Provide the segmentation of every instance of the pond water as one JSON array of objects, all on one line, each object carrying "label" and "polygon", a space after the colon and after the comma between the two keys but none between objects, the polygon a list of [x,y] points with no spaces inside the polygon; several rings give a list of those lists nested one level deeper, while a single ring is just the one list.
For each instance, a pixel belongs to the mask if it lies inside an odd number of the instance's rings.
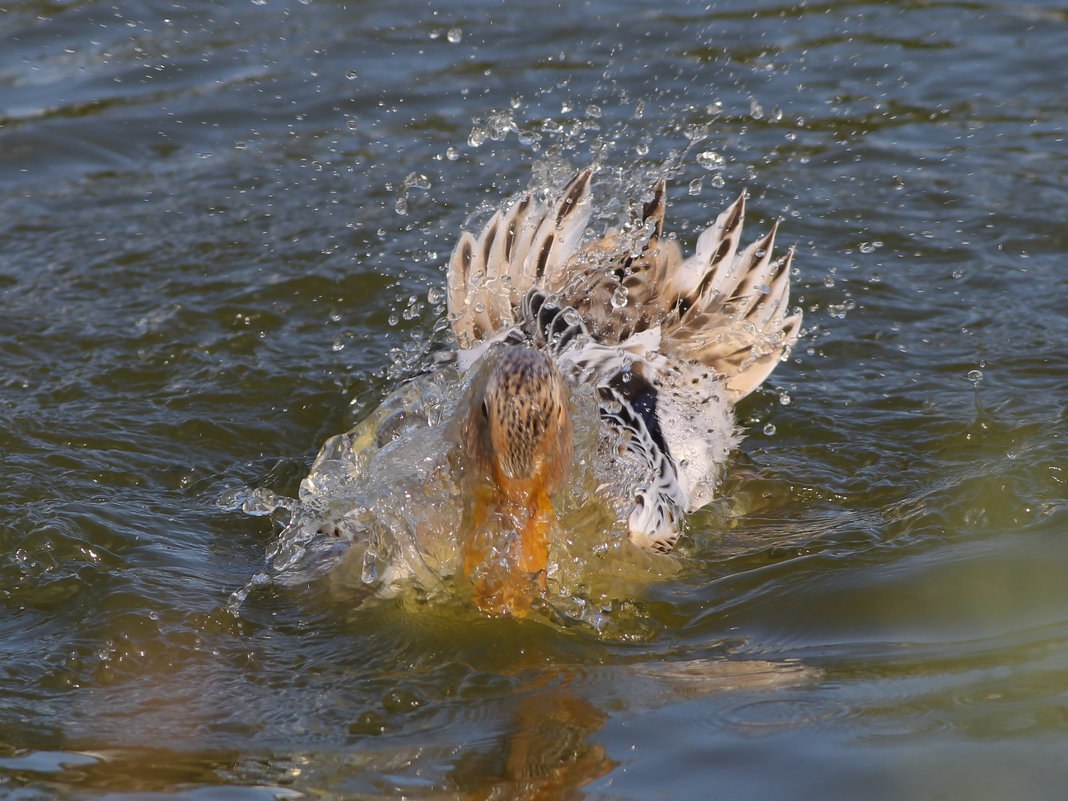
[{"label": "pond water", "polygon": [[[1068,15],[1062,3],[585,3],[235,2],[16,0],[0,11],[0,481],[0,794],[13,798],[544,798],[1045,799],[1061,795],[1068,772],[1068,448],[1068,311]],[[322,443],[356,423],[444,346],[443,266],[462,225],[541,175],[596,161],[623,183],[668,174],[670,220],[687,245],[742,188],[749,192],[748,239],[781,217],[780,243],[796,246],[793,300],[805,311],[804,336],[790,359],[738,411],[750,434],[729,468],[721,500],[693,517],[671,572],[620,603],[610,631],[399,603],[359,604],[325,580],[252,585],[286,518],[246,514],[236,500],[256,491],[292,498]]]}]

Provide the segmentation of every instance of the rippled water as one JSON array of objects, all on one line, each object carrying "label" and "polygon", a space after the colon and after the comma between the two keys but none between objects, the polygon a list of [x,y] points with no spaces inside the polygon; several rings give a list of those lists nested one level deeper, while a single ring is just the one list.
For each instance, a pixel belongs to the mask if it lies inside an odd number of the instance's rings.
[{"label": "rippled water", "polygon": [[[1066,291],[1068,16],[1061,4],[542,4],[261,2],[227,4],[15,2],[0,12],[0,389],[3,497],[0,501],[0,792],[12,798],[236,798],[590,798],[721,797],[1043,799],[1062,793],[1068,737],[1068,519],[1064,436],[1068,387]],[[674,225],[687,242],[742,188],[749,190],[751,233],[782,217],[781,242],[797,244],[795,299],[806,311],[804,341],[740,413],[750,431],[718,503],[695,516],[672,571],[620,606],[611,638],[582,627],[492,620],[449,608],[357,604],[327,581],[255,586],[234,614],[228,599],[259,573],[284,520],[246,515],[233,500],[256,489],[292,498],[323,441],[354,424],[443,344],[443,264],[461,225],[531,179],[598,158],[621,188],[668,169]]]}]

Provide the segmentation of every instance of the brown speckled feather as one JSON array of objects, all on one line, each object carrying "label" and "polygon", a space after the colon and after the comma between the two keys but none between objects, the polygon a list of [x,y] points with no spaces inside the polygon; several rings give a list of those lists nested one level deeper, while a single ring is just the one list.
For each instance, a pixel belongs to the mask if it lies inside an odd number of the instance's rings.
[{"label": "brown speckled feather", "polygon": [[[746,198],[740,196],[699,236],[694,253],[686,259],[674,238],[665,234],[666,184],[659,180],[647,201],[638,206],[631,224],[591,242],[582,243],[590,213],[590,168],[578,174],[547,202],[528,194],[496,213],[478,237],[463,233],[450,260],[448,275],[448,314],[467,364],[492,341],[526,342],[551,353],[567,380],[589,382],[600,392],[602,425],[627,436],[634,460],[649,476],[647,484],[616,487],[608,477],[609,492],[624,506],[633,502],[629,515],[630,539],[644,548],[670,551],[679,533],[676,511],[690,512],[710,501],[728,450],[738,441],[730,407],[761,383],[797,340],[802,315],[788,313],[792,250],[776,260],[772,255],[777,225],[755,243],[740,248]],[[515,465],[523,464],[523,438],[537,426],[526,417],[530,431],[501,433],[500,448],[516,438]]]}]

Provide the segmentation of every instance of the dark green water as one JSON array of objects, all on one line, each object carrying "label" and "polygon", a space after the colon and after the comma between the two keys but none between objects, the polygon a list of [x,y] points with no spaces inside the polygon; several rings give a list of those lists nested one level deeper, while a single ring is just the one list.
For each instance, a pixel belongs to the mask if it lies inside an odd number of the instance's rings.
[{"label": "dark green water", "polygon": [[[1068,775],[1068,448],[1068,312],[1068,14],[1061,3],[752,4],[522,3],[267,3],[15,2],[0,9],[0,647],[0,794],[12,798],[536,798],[1047,799],[1061,796]],[[636,625],[613,639],[540,623],[462,619],[435,609],[357,608],[317,587],[255,589],[235,616],[226,600],[260,570],[280,526],[227,505],[235,491],[262,487],[291,497],[322,442],[364,415],[441,340],[443,265],[466,215],[525,186],[533,168],[588,163],[595,155],[628,177],[672,168],[670,214],[688,243],[742,187],[750,191],[750,232],[783,217],[780,242],[797,246],[794,300],[805,309],[806,335],[792,357],[740,411],[750,430],[718,505],[693,519],[679,574],[648,589],[624,615]]]}]

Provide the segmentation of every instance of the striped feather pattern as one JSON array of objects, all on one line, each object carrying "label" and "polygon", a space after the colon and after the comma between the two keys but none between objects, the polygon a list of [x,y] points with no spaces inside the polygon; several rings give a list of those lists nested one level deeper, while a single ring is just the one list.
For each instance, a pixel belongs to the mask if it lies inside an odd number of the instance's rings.
[{"label": "striped feather pattern", "polygon": [[[773,258],[777,224],[752,244],[741,246],[746,197],[740,195],[697,239],[694,253],[685,259],[677,242],[665,234],[666,182],[659,180],[629,226],[594,241],[583,242],[591,210],[591,168],[576,174],[557,194],[544,202],[527,193],[495,213],[478,236],[463,232],[448,264],[448,313],[461,350],[459,364],[466,364],[492,340],[525,341],[550,353],[568,381],[593,385],[599,393],[606,465],[602,465],[605,493],[628,523],[632,542],[651,550],[670,551],[679,535],[679,513],[692,511],[711,501],[729,450],[739,440],[731,408],[762,383],[794,344],[800,331],[801,313],[788,314],[792,250]],[[623,458],[643,476],[638,484],[623,486],[613,478],[611,459]],[[619,441],[627,444],[615,455],[607,453]]]}]

